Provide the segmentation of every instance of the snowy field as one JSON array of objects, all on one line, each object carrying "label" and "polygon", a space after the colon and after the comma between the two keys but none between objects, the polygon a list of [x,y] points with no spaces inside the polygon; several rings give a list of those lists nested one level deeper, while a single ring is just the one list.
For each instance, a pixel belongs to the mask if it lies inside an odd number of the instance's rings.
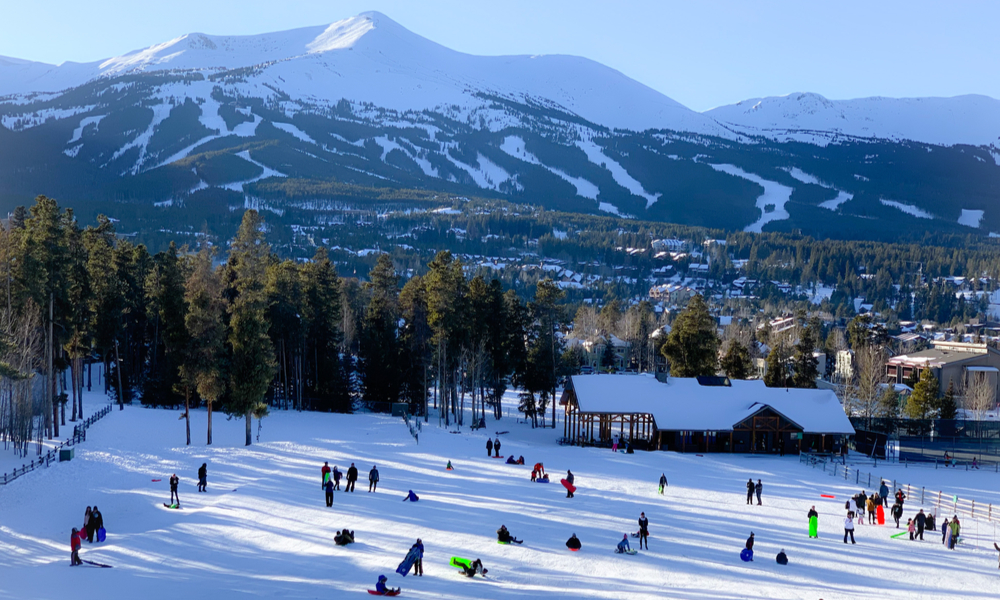
[{"label": "snowy field", "polygon": [[[523,455],[529,466],[509,466],[485,455],[484,433],[450,433],[431,422],[416,444],[400,418],[277,412],[265,420],[258,444],[243,447],[244,422],[215,417],[215,446],[204,446],[206,413],[194,412],[191,447],[184,446],[184,423],[175,411],[128,407],[96,423],[70,463],[57,464],[0,487],[0,598],[196,599],[365,597],[382,573],[409,598],[629,598],[722,599],[995,598],[999,584],[993,525],[966,523],[969,541],[954,552],[943,549],[939,534],[929,533],[923,542],[889,539],[895,528],[857,525],[857,546],[842,544],[843,502],[858,486],[800,464],[795,457],[703,456],[662,453],[613,454],[609,450],[560,447],[552,430],[534,430],[511,419],[488,423],[490,433],[504,429],[502,455]],[[84,545],[81,558],[114,565],[114,569],[69,566],[69,529],[81,525],[85,506],[98,504],[110,533],[105,544]],[[959,486],[972,497],[995,496],[1000,474],[937,470],[904,470],[913,484]],[[333,509],[325,507],[319,472],[324,460],[345,470],[354,461],[362,474],[355,494],[336,492]],[[630,557],[612,553],[623,533],[636,531],[640,510],[650,519],[651,549]],[[393,572],[417,536],[425,543],[424,577],[401,577]],[[451,556],[482,559],[490,575],[469,580],[447,565]],[[763,507],[745,505],[746,478],[763,479]],[[166,510],[169,476],[179,474],[182,510]],[[805,513],[814,503],[820,513],[820,539],[807,538]],[[750,531],[756,532],[756,561],[744,564],[737,557]],[[530,483],[530,465],[541,460],[554,478],[551,484]],[[356,531],[357,543],[346,548],[333,545],[335,531],[345,526]],[[524,546],[497,545],[494,532],[504,523]],[[557,480],[570,468],[580,490],[569,500]],[[209,494],[196,493],[196,469],[208,462]],[[375,494],[367,493],[367,471],[377,463],[382,480]],[[563,543],[575,532],[584,544],[581,553],[568,553]],[[655,486],[661,471],[670,479],[666,495],[659,497]],[[781,568],[773,558],[783,547],[791,563]],[[401,502],[410,488],[421,497],[418,503]],[[906,519],[916,510],[907,502]],[[443,470],[450,459],[456,471]]]}]

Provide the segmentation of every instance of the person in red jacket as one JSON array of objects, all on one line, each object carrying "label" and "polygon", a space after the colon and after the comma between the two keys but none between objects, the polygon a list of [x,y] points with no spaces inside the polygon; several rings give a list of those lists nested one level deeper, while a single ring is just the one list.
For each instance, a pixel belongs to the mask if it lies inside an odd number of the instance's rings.
[{"label": "person in red jacket", "polygon": [[73,527],[71,535],[71,566],[76,566],[82,564],[82,562],[78,555],[82,542],[82,537],[81,532],[77,529]]},{"label": "person in red jacket", "polygon": [[329,462],[325,462],[321,470],[321,488],[325,488],[325,485],[327,481],[328,476],[331,472],[330,466],[329,468],[328,463]]}]

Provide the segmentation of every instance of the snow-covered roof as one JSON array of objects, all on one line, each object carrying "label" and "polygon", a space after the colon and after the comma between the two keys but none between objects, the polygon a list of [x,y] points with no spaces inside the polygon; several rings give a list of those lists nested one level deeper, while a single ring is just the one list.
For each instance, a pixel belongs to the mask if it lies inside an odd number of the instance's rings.
[{"label": "snow-covered roof", "polygon": [[650,375],[630,375],[602,374],[572,376],[572,386],[581,412],[620,414],[643,413],[652,415],[658,429],[681,431],[730,431],[736,425],[764,408],[769,407],[800,427],[806,433],[851,434],[855,431],[835,394],[831,390],[767,388],[761,380],[731,380],[731,386],[703,386],[694,378],[669,378],[665,384]]}]

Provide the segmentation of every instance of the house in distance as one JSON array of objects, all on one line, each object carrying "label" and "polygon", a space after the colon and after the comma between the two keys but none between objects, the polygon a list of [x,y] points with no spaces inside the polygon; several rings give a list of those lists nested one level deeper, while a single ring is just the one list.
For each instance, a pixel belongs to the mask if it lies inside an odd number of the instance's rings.
[{"label": "house in distance", "polygon": [[564,438],[567,443],[583,445],[609,443],[616,435],[639,448],[688,452],[788,453],[837,451],[855,431],[835,394],[831,390],[767,388],[761,380],[731,380],[725,377],[667,378],[663,381],[652,375],[602,374],[571,376],[560,403],[565,407]]}]

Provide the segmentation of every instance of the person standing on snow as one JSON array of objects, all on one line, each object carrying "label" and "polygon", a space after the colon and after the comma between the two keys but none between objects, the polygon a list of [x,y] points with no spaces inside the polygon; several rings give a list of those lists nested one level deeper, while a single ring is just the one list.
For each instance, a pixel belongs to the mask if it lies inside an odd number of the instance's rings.
[{"label": "person standing on snow", "polygon": [[951,550],[954,550],[957,546],[961,529],[959,520],[957,515],[953,516],[953,517],[949,526],[951,532],[950,547]]},{"label": "person standing on snow", "polygon": [[87,539],[90,544],[93,540],[92,513],[92,507],[87,506],[85,512],[83,526],[81,531]]},{"label": "person standing on snow", "polygon": [[369,474],[369,483],[370,481],[369,490],[370,493],[377,489],[377,485],[379,481],[379,472],[374,464]]},{"label": "person standing on snow", "polygon": [[851,543],[855,545],[854,530],[855,525],[853,520],[854,514],[853,512],[848,512],[847,516],[844,523],[845,530],[844,539],[844,543],[847,543],[848,536],[850,535]]},{"label": "person standing on snow", "polygon": [[493,447],[494,445],[495,457],[500,457],[500,454],[499,454],[501,446],[501,442],[498,437],[497,437],[494,442]]},{"label": "person standing on snow", "polygon": [[900,519],[901,519],[903,512],[902,506],[898,503],[893,505],[891,509],[891,514],[896,524],[896,528],[899,528]]},{"label": "person standing on snow", "polygon": [[198,492],[207,492],[207,463],[203,463],[203,465],[199,468],[197,473],[198,477]]},{"label": "person standing on snow", "polygon": [[882,480],[879,488],[878,493],[882,501],[884,507],[888,508],[888,501],[889,491],[887,486],[884,480]]},{"label": "person standing on snow", "polygon": [[916,538],[923,541],[923,535],[926,525],[926,520],[927,518],[922,508],[918,513],[915,518],[916,530]]},{"label": "person standing on snow", "polygon": [[645,539],[646,548],[648,551],[648,520],[643,512],[641,512],[640,517],[638,521],[639,526],[639,530],[640,550],[643,546],[643,542]]},{"label": "person standing on snow", "polygon": [[329,475],[331,472],[328,462],[324,462],[324,464],[321,470],[321,489],[324,489]]},{"label": "person standing on snow", "polygon": [[493,447],[493,443],[492,439],[488,438],[487,441],[486,445],[487,451],[487,456],[490,457],[492,456]]},{"label": "person standing on snow", "polygon": [[[91,515],[91,520],[94,532],[99,532],[100,529],[104,528],[103,516],[96,505],[94,505]],[[101,541],[99,534],[98,535],[98,541]]]},{"label": "person standing on snow", "polygon": [[71,566],[76,566],[82,564],[82,561],[79,557],[79,552],[82,541],[82,537],[81,532],[77,529],[73,527],[71,534]]},{"label": "person standing on snow", "polygon": [[[818,513],[815,508],[815,505],[813,505],[806,515],[811,527],[812,519],[815,518],[818,520]],[[808,537],[813,537],[818,538],[818,533],[814,537],[810,530],[810,536]]]},{"label": "person standing on snow", "polygon": [[334,490],[340,490],[339,484],[342,476],[342,474],[335,465],[332,472],[332,478],[334,482]]},{"label": "person standing on snow", "polygon": [[906,496],[902,491],[903,490],[898,490],[895,496],[897,502],[901,507],[902,505],[903,507]]},{"label": "person standing on snow", "polygon": [[334,484],[332,478],[328,478],[324,484],[326,505],[328,507],[332,507],[334,498]]},{"label": "person standing on snow", "polygon": [[423,575],[422,564],[422,560],[424,552],[424,546],[421,539],[418,538],[416,542],[412,548],[417,550],[416,558],[413,563],[414,575],[421,576]]},{"label": "person standing on snow", "polygon": [[[570,486],[574,486],[575,477],[569,469],[567,472],[566,480]],[[573,492],[572,492],[567,489],[567,498],[573,498],[574,496]]]},{"label": "person standing on snow", "polygon": [[664,474],[661,473],[661,476],[659,480],[659,492],[661,495],[664,494],[664,491],[668,484],[667,479]]},{"label": "person standing on snow", "polygon": [[175,473],[170,477],[169,482],[171,496],[170,498],[171,504],[175,504],[179,507],[179,495],[178,491],[179,479]]},{"label": "person standing on snow", "polygon": [[345,488],[345,492],[355,492],[355,484],[358,477],[358,471],[354,463],[351,463],[346,475],[347,477],[347,484]]},{"label": "person standing on snow", "polygon": [[747,499],[746,503],[751,506],[752,504],[755,487],[751,477],[746,484],[747,490]]},{"label": "person standing on snow", "polygon": [[876,507],[875,500],[876,496],[872,495],[874,496],[868,498],[866,502],[866,506],[868,517],[868,524],[876,524]]},{"label": "person standing on snow", "polygon": [[757,499],[757,505],[761,505],[762,483],[759,478],[755,487],[755,491]]},{"label": "person standing on snow", "polygon": [[617,433],[613,438],[612,445],[612,451],[616,453],[618,448],[619,440]]}]

